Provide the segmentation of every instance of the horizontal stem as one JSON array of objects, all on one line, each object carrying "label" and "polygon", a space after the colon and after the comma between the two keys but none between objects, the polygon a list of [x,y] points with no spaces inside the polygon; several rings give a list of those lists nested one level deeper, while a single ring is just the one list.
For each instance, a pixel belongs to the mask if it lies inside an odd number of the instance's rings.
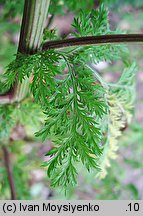
[{"label": "horizontal stem", "polygon": [[89,45],[110,44],[114,43],[118,44],[123,43],[132,43],[143,42],[143,34],[119,34],[115,35],[109,35],[91,36],[75,38],[71,38],[62,40],[56,40],[45,42],[43,45],[42,50],[55,49],[63,48],[67,47],[78,46]]},{"label": "horizontal stem", "polygon": [[[75,38],[71,38],[62,40],[55,40],[46,42],[43,44],[42,51],[45,51],[51,49],[58,49],[63,48],[76,46],[93,45],[112,44],[130,43],[134,43],[143,42],[143,34],[119,34],[115,35],[109,35],[91,36]],[[9,95],[9,91],[6,95],[1,95],[0,98],[0,104],[7,103],[12,103],[13,101],[13,97]],[[33,51],[34,52],[30,53],[31,55],[37,52],[37,50]],[[15,96],[14,94],[13,96]]]}]

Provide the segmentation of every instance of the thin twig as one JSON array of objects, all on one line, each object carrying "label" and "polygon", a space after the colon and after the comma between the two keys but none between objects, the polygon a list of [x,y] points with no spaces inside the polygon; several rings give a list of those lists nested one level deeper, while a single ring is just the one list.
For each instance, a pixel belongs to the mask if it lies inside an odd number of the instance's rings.
[{"label": "thin twig", "polygon": [[3,148],[4,158],[5,165],[7,172],[8,179],[11,193],[11,200],[16,200],[16,191],[14,181],[12,170],[12,166],[10,158],[10,154],[7,148],[6,147],[6,146],[1,147]]},{"label": "thin twig", "polygon": [[49,19],[48,22],[48,23],[46,27],[48,30],[49,28],[50,27],[52,23],[54,18],[54,14],[52,14]]}]

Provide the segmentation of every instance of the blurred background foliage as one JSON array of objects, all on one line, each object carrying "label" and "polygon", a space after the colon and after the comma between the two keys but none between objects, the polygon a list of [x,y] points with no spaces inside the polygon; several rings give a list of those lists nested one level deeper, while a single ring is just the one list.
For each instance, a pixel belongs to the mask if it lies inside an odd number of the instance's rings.
[{"label": "blurred background foliage", "polygon": [[[139,45],[129,45],[130,55],[130,59],[136,59],[138,67],[137,80],[137,97],[135,107],[135,114],[131,125],[126,130],[123,136],[120,140],[120,147],[118,153],[118,158],[112,162],[112,166],[108,170],[108,174],[105,179],[97,179],[94,173],[88,173],[80,164],[79,167],[78,186],[74,191],[70,191],[66,198],[60,190],[53,190],[49,187],[50,183],[46,175],[46,171],[41,166],[42,161],[46,159],[44,156],[53,146],[49,141],[42,143],[37,139],[33,137],[33,132],[37,131],[37,125],[29,128],[28,121],[25,129],[22,124],[17,124],[11,133],[9,148],[13,165],[15,185],[16,185],[17,199],[103,199],[143,199],[143,113],[143,48]],[[112,30],[117,27],[128,33],[143,33],[143,0],[104,0],[100,1],[94,0],[83,1],[71,0],[53,0],[50,9],[47,21],[47,26],[57,29],[58,34],[64,37],[69,34],[72,30],[70,25],[74,16],[81,9],[87,12],[99,6],[101,2],[105,3],[109,9],[109,19]],[[20,27],[24,2],[23,0],[0,0],[0,74],[4,71],[9,62],[10,62],[15,58],[19,37]],[[111,82],[115,82],[122,70],[122,62],[118,61],[114,61],[109,64],[102,62],[97,66],[99,71],[103,74],[104,79]],[[10,197],[9,187],[6,170],[4,164],[2,151],[0,148],[0,199],[9,199]],[[33,117],[37,114],[33,112]],[[124,58],[128,58],[126,55]]]}]

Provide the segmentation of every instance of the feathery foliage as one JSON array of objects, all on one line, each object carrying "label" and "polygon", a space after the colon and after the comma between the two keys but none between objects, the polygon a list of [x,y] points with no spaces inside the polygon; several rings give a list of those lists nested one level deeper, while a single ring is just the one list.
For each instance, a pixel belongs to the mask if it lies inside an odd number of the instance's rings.
[{"label": "feathery foliage", "polygon": [[[132,95],[135,64],[130,65],[128,69],[123,74],[115,87],[103,81],[102,77],[90,67],[92,62],[97,63],[101,61],[111,61],[119,58],[124,50],[123,46],[107,45],[96,46],[90,45],[84,47],[68,48],[58,51],[54,50],[50,50],[32,55],[18,55],[15,61],[10,64],[7,71],[3,76],[4,84],[4,88],[7,89],[14,83],[16,77],[21,81],[27,77],[30,77],[30,88],[35,100],[41,107],[46,117],[45,124],[41,130],[35,134],[39,136],[43,139],[41,140],[50,139],[56,146],[46,154],[51,158],[42,165],[48,167],[48,175],[51,180],[51,186],[62,186],[67,190],[70,186],[74,186],[77,182],[77,173],[76,164],[81,161],[88,171],[92,169],[106,173],[106,167],[110,164],[109,159],[112,159],[117,149],[116,145],[117,139],[121,134],[120,130],[128,121],[133,102],[130,97]],[[116,32],[111,31],[109,27],[107,10],[102,5],[99,10],[94,10],[90,13],[80,12],[79,16],[75,18],[72,25],[75,30],[72,36],[76,37],[92,35],[115,34]],[[25,114],[31,105],[22,104],[16,119],[12,116],[14,111],[8,107],[5,111],[10,112],[11,119],[18,120],[24,123]],[[44,40],[56,38],[55,33],[45,31]],[[104,119],[109,119],[105,125],[106,132],[102,128]],[[37,111],[33,104],[33,116],[37,117]],[[104,135],[106,134],[106,142]]]}]

